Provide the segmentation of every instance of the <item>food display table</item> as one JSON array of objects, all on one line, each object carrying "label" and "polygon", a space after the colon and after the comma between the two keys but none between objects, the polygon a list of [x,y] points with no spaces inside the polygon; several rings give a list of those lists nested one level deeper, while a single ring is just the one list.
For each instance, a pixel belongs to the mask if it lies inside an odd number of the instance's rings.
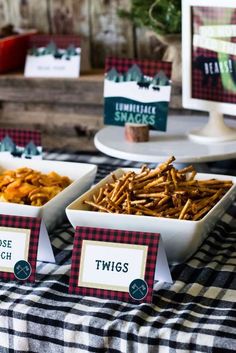
[{"label": "food display table", "polygon": [[[74,230],[68,223],[64,223],[50,234],[56,260],[56,264],[38,262],[37,269],[36,284],[21,284],[14,282],[0,282],[0,353],[16,352],[47,353],[108,352],[112,353],[201,352],[235,352],[236,342],[235,314],[236,294],[236,284],[235,280],[236,260],[235,238],[236,230],[236,204],[233,204],[195,254],[185,263],[170,267],[174,284],[167,284],[160,290],[154,293],[154,304],[131,304],[92,297],[84,297],[68,294],[68,288]],[[141,164],[112,158],[99,154],[71,154],[50,152],[45,154],[45,159],[51,159],[93,163],[98,165],[97,181],[119,166],[136,167]],[[235,160],[222,164],[212,163],[208,166],[214,173],[235,174]]]}]

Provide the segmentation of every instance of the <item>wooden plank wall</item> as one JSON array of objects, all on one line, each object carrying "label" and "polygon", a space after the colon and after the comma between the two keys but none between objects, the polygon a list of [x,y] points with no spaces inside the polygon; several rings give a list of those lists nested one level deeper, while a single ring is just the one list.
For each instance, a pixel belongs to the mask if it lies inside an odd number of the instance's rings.
[{"label": "wooden plank wall", "polygon": [[54,33],[65,34],[72,33],[80,35],[82,39],[82,48],[88,69],[90,65],[95,68],[104,67],[104,57],[111,55],[122,57],[158,58],[157,53],[158,43],[156,39],[147,35],[147,31],[143,29],[134,29],[130,21],[119,18],[116,11],[120,8],[129,9],[130,5],[130,0],[0,0],[0,27],[8,23],[12,23],[17,26],[27,28],[35,28],[42,33]]}]

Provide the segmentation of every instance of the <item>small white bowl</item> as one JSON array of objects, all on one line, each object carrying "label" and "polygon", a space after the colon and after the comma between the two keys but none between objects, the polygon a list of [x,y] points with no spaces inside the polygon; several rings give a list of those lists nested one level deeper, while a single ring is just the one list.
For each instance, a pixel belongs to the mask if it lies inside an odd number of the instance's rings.
[{"label": "small white bowl", "polygon": [[[127,230],[160,233],[162,237],[169,262],[174,264],[183,262],[188,258],[196,251],[220,217],[224,214],[227,208],[236,197],[236,177],[224,175],[198,173],[195,179],[207,179],[232,180],[233,185],[230,189],[221,199],[202,219],[197,221],[172,219],[170,218],[134,215],[118,214],[98,212],[90,210],[90,206],[83,203],[84,200],[92,200],[92,196],[100,187],[113,180],[110,175],[103,179],[88,191],[73,202],[66,208],[66,213],[69,220],[73,227],[80,226],[84,226]],[[118,169],[113,173],[118,177],[129,170],[140,171],[137,169],[123,168],[125,169]]]},{"label": "small white bowl", "polygon": [[52,230],[65,216],[65,207],[69,204],[77,197],[84,193],[93,183],[97,172],[97,166],[90,164],[42,160],[32,160],[13,158],[8,159],[0,158],[0,171],[9,170],[14,170],[22,167],[26,167],[45,173],[55,172],[62,176],[66,176],[73,180],[71,184],[41,207],[5,202],[0,202],[0,214],[12,215],[43,218],[48,231]]}]

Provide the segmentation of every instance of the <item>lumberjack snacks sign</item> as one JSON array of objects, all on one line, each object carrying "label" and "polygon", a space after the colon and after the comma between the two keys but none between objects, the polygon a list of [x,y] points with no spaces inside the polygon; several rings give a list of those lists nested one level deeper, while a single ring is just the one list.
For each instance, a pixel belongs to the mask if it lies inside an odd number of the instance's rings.
[{"label": "lumberjack snacks sign", "polygon": [[231,103],[236,103],[236,10],[235,6],[230,7],[206,6],[192,6],[192,22],[193,26],[192,31],[193,34],[192,39],[192,97],[195,98],[213,101]]},{"label": "lumberjack snacks sign", "polygon": [[117,125],[122,126],[127,123],[136,124],[143,124],[148,125],[151,129],[165,131],[166,127],[169,102],[170,101],[171,85],[170,77],[171,73],[171,63],[167,62],[136,61],[129,59],[124,59],[108,58],[106,61],[106,70],[104,84],[104,123],[110,125]]}]

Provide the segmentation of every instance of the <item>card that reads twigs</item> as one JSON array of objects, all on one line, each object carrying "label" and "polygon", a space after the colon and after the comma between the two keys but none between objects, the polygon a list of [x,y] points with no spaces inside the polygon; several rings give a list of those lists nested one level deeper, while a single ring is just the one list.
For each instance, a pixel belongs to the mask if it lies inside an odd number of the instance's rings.
[{"label": "card that reads twigs", "polygon": [[35,280],[36,264],[37,258],[39,237],[41,225],[41,218],[24,217],[4,215],[0,215],[0,279],[9,280],[20,280],[34,282]]},{"label": "card that reads twigs", "polygon": [[0,128],[0,156],[25,158],[26,159],[42,159],[42,152],[41,133],[38,131],[23,130],[13,129],[8,129]]},{"label": "card that reads twigs", "polygon": [[75,78],[79,77],[80,69],[81,49],[79,46],[79,40],[77,36],[58,36],[36,35],[32,36],[31,45],[26,58],[24,75],[27,77],[68,78]]},{"label": "card that reads twigs", "polygon": [[142,302],[151,302],[152,300],[154,277],[156,270],[157,257],[159,245],[159,234],[99,228],[85,227],[77,227],[74,242],[69,292],[84,295],[94,296],[116,300]]},{"label": "card that reads twigs", "polygon": [[171,63],[167,62],[158,62],[127,59],[107,58],[105,68],[104,91],[104,123],[108,125],[117,125],[122,126],[126,124],[141,124],[148,125],[151,129],[165,131],[167,123],[168,108],[170,99],[171,89],[171,83],[170,79],[171,73]]}]

